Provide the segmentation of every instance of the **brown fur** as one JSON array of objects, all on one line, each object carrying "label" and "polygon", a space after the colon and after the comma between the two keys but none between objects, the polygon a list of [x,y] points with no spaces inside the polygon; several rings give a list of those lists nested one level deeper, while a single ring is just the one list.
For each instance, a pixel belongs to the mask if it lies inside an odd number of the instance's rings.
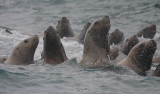
[{"label": "brown fur", "polygon": [[62,19],[58,21],[58,23],[56,27],[56,30],[59,35],[61,38],[66,37],[74,37],[75,36],[70,24],[69,20],[65,17],[62,17]]},{"label": "brown fur", "polygon": [[139,41],[138,37],[135,35],[131,36],[130,38],[126,39],[126,40],[123,45],[122,45],[120,49],[123,54],[128,55],[128,54],[130,51]]},{"label": "brown fur", "polygon": [[20,42],[14,49],[11,55],[11,56],[4,62],[8,64],[21,65],[27,65],[33,63],[33,62],[35,51],[38,45],[39,41],[39,37],[36,35],[33,36],[28,38]]},{"label": "brown fur", "polygon": [[51,26],[47,27],[49,28],[44,32],[44,42],[43,55],[45,63],[49,64],[53,64],[53,65],[62,63],[63,62],[67,60],[68,59],[64,50],[64,48],[62,44],[59,36],[56,32],[54,28]]},{"label": "brown fur", "polygon": [[0,63],[4,63],[7,59],[7,57],[0,57]]},{"label": "brown fur", "polygon": [[110,50],[110,47],[108,41],[108,34],[111,24],[110,26],[110,21],[108,16],[106,16],[93,22],[92,23],[90,27],[88,29],[86,33],[86,35],[84,41],[84,45],[83,56],[81,61],[80,64],[86,67],[92,68],[106,65],[108,61],[107,62],[109,53]]},{"label": "brown fur", "polygon": [[140,75],[146,76],[144,75],[146,75],[146,71],[150,70],[151,65],[152,63],[152,59],[154,54],[156,50],[156,42],[153,40],[148,40],[150,41],[141,42],[137,44],[132,48],[127,57],[118,63],[120,65],[126,66],[130,68],[135,72]]},{"label": "brown fur", "polygon": [[124,37],[123,32],[122,32],[118,29],[117,29],[109,35],[109,42],[111,46],[114,42],[114,44],[118,44],[124,40]]},{"label": "brown fur", "polygon": [[143,36],[145,38],[150,38],[150,39],[154,38],[154,37],[156,33],[156,25],[152,24],[154,25],[151,25],[147,26],[140,31],[136,34],[138,37],[142,37]]},{"label": "brown fur", "polygon": [[160,56],[157,56],[153,58],[152,63],[160,63]]},{"label": "brown fur", "polygon": [[160,64],[159,64],[154,72],[153,76],[155,76],[160,77]]},{"label": "brown fur", "polygon": [[113,47],[115,48],[111,48],[110,51],[110,60],[114,60],[118,57],[119,53],[119,51],[118,47]]},{"label": "brown fur", "polygon": [[84,27],[82,31],[78,37],[77,42],[78,40],[78,42],[83,44],[84,42],[84,38],[86,34],[87,29],[88,29],[91,24],[92,23],[87,23]]}]

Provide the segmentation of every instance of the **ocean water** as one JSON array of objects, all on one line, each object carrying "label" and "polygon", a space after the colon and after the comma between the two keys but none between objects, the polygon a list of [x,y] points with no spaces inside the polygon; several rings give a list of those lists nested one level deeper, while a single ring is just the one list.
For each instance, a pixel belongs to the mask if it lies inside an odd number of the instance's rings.
[{"label": "ocean water", "polygon": [[[160,32],[160,0],[0,0],[0,56],[9,56],[17,43],[26,38],[30,35],[38,34],[42,34],[47,27],[51,25],[55,27],[57,23],[60,18],[65,16],[69,19],[74,32],[80,33],[84,26],[87,22],[91,22],[96,19],[106,15],[110,17],[111,24],[111,28],[109,32],[113,32],[117,28],[121,30],[124,34],[125,38],[127,38],[136,33],[146,25],[155,24],[157,25],[157,33],[155,37],[158,37]],[[138,75],[131,71],[124,73],[119,73],[111,71],[104,71],[100,70],[88,69],[81,68],[78,64],[82,57],[83,45],[73,40],[68,40],[65,38],[61,40],[64,46],[67,55],[69,60],[61,64],[54,66],[45,64],[43,66],[43,62],[40,58],[40,54],[43,48],[42,36],[40,36],[40,42],[36,51],[34,59],[35,59],[35,64],[24,66],[10,65],[4,64],[0,64],[0,94],[152,94],[160,94],[160,78],[156,77],[150,76],[143,77]],[[5,33],[5,28],[10,29],[13,34],[9,34]],[[118,62],[125,57],[122,55],[116,60],[113,62]],[[156,52],[157,55],[160,54],[160,46],[158,41],[158,48]],[[141,38],[141,40],[147,40],[142,38]],[[156,69],[153,66],[152,69]]]}]

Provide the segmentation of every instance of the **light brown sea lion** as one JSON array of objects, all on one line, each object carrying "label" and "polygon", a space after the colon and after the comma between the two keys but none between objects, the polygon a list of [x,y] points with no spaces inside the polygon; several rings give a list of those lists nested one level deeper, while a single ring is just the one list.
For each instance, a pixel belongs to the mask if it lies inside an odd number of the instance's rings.
[{"label": "light brown sea lion", "polygon": [[56,32],[54,28],[51,26],[47,27],[49,28],[44,32],[44,39],[43,37],[44,43],[43,54],[44,58],[44,62],[48,64],[52,64],[54,65],[59,64],[67,60],[68,59],[64,50],[64,48],[62,44],[59,36]]},{"label": "light brown sea lion", "polygon": [[122,45],[120,49],[123,54],[128,55],[128,54],[130,51],[139,41],[138,37],[135,35],[131,36],[130,38],[126,39],[126,40],[123,45]]},{"label": "light brown sea lion", "polygon": [[124,40],[124,37],[123,32],[122,32],[118,29],[117,29],[109,35],[109,42],[111,46],[114,42],[114,44],[118,44]]},{"label": "light brown sea lion", "polygon": [[119,51],[118,47],[113,47],[115,48],[110,48],[110,52],[109,57],[110,55],[110,60],[114,60],[118,57],[119,53]]},{"label": "light brown sea lion", "polygon": [[160,56],[157,56],[153,58],[152,63],[160,63]]},{"label": "light brown sea lion", "polygon": [[142,37],[143,36],[145,38],[150,38],[150,39],[154,38],[154,37],[156,33],[156,25],[155,24],[147,26],[141,30],[136,34],[138,37]]},{"label": "light brown sea lion", "polygon": [[151,65],[152,63],[152,59],[154,54],[156,50],[157,45],[155,41],[153,40],[147,40],[149,41],[141,42],[139,43],[134,46],[129,53],[127,57],[118,63],[118,65],[121,65],[126,66],[130,68],[135,72],[140,75],[145,76],[147,71],[150,70]]},{"label": "light brown sea lion", "polygon": [[81,61],[80,64],[85,67],[92,68],[104,66],[106,65],[108,61],[107,61],[109,57],[108,57],[110,49],[110,46],[108,40],[108,34],[111,24],[110,26],[110,21],[109,16],[105,16],[93,22],[92,23],[88,29],[85,36],[84,41],[84,45],[83,56]]},{"label": "light brown sea lion", "polygon": [[82,31],[78,37],[77,42],[78,40],[78,42],[83,44],[84,42],[84,38],[86,34],[87,29],[88,29],[91,24],[92,23],[87,23],[84,27]]},{"label": "light brown sea lion", "polygon": [[33,63],[33,62],[35,51],[38,45],[39,41],[39,37],[36,35],[33,36],[28,38],[20,42],[14,49],[11,55],[4,63],[8,64],[21,65],[27,65]]},{"label": "light brown sea lion", "polygon": [[155,76],[160,77],[160,64],[159,64],[153,74],[153,76]]},{"label": "light brown sea lion", "polygon": [[7,59],[7,57],[0,57],[0,63],[4,63]]},{"label": "light brown sea lion", "polygon": [[156,42],[160,42],[160,36],[156,38],[155,39]]},{"label": "light brown sea lion", "polygon": [[66,17],[62,17],[62,19],[58,21],[58,23],[56,27],[56,30],[59,35],[61,38],[66,37],[74,37],[74,33],[72,29],[69,21]]}]

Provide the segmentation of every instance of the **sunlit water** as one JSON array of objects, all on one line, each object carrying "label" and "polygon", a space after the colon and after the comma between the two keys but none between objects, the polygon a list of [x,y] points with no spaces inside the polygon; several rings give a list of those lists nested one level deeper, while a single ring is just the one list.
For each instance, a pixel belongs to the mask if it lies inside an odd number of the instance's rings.
[{"label": "sunlit water", "polygon": [[[47,27],[51,25],[55,27],[58,21],[61,17],[66,16],[70,21],[72,27],[74,31],[80,33],[84,25],[88,22],[92,22],[93,20],[101,17],[107,15],[110,17],[111,23],[111,28],[109,32],[113,32],[117,28],[124,32],[125,38],[129,37],[137,32],[145,26],[151,24],[157,24],[157,33],[155,37],[159,37],[160,25],[160,0],[0,0],[0,26],[6,27],[12,29],[11,32],[14,34],[6,34],[4,28],[0,28],[0,56],[9,56],[16,45],[22,40],[29,37],[29,35],[42,34]],[[47,64],[43,65],[43,61],[40,58],[43,47],[43,40],[41,35],[40,38],[40,42],[36,51],[35,56],[35,64],[23,66],[0,64],[0,94],[160,94],[160,78],[155,77],[151,76],[144,77],[137,75],[131,71],[124,73],[115,72],[81,68],[78,64],[82,57],[83,49],[83,45],[78,43],[74,40],[68,40],[65,38],[61,40],[64,46],[67,55],[69,60],[63,63],[56,66],[48,65]],[[118,62],[126,56],[121,54],[114,62]],[[160,54],[159,43],[158,41],[158,48],[156,52],[157,55]],[[140,41],[147,40],[142,38],[141,38]]]}]

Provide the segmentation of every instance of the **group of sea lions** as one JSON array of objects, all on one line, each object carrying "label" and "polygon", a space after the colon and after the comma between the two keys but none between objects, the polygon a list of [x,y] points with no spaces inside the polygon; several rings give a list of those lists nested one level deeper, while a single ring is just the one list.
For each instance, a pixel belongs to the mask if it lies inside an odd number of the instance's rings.
[{"label": "group of sea lions", "polygon": [[[77,38],[77,42],[84,44],[83,54],[82,59],[80,62],[80,65],[86,68],[106,68],[111,65],[110,61],[115,60],[118,56],[121,51],[126,57],[115,65],[118,66],[125,66],[131,69],[136,73],[143,76],[147,75],[147,71],[149,71],[152,65],[153,59],[154,54],[157,48],[157,44],[155,40],[153,40],[154,35],[155,37],[156,31],[156,25],[151,25],[146,27],[140,31],[136,34],[125,40],[124,44],[123,41],[124,41],[124,37],[123,32],[118,29],[117,29],[109,35],[110,26],[111,28],[110,20],[109,16],[105,16],[101,18],[96,20],[91,23],[87,23],[84,27],[84,28]],[[66,37],[75,37],[75,33],[72,29],[69,20],[65,17],[61,17],[63,18],[58,21],[56,28],[50,26],[45,30],[43,38],[43,50],[42,54],[44,61],[44,63],[54,65],[62,63],[68,59],[65,52],[63,45],[61,41],[61,38]],[[39,38],[38,35],[34,35],[20,42],[14,49],[12,53],[8,58],[4,57],[0,58],[0,62],[7,64],[22,65],[26,65],[34,63],[34,55],[39,42]],[[156,76],[160,76],[160,66],[159,64],[157,68],[152,75]],[[145,38],[149,38],[150,40],[140,42],[138,38],[142,36]],[[115,47],[110,48],[110,45],[115,44],[120,44],[118,43],[122,43],[121,47]]]}]

